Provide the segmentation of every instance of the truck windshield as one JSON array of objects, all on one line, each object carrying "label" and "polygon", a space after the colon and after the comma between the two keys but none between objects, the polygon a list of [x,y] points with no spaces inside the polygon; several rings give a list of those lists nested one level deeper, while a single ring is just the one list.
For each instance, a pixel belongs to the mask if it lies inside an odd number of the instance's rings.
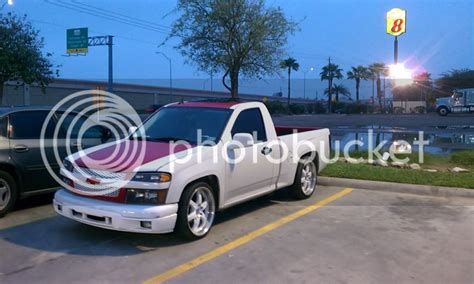
[{"label": "truck windshield", "polygon": [[143,140],[159,142],[166,142],[185,141],[192,144],[210,143],[217,143],[221,136],[223,130],[232,111],[233,110],[227,109],[199,108],[186,107],[164,107],[144,123],[143,128],[145,137],[141,136],[140,130],[136,131],[137,138]]}]

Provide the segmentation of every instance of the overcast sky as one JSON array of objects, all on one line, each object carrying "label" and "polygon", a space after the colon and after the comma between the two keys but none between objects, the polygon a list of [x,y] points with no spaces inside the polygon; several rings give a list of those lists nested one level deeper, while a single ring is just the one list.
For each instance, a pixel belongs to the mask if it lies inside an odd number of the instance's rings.
[{"label": "overcast sky", "polygon": [[[411,0],[403,1],[369,0],[360,1],[352,0],[290,0],[267,0],[268,5],[280,6],[291,19],[300,23],[300,31],[291,36],[287,48],[288,54],[297,59],[302,67],[300,72],[295,73],[294,78],[303,78],[303,71],[315,66],[318,71],[326,63],[329,56],[345,70],[354,65],[365,65],[375,62],[393,63],[393,38],[385,33],[385,13],[392,8],[399,7],[408,10],[407,33],[399,38],[400,49],[399,60],[406,61],[407,66],[432,73],[434,77],[452,68],[474,68],[474,0]],[[116,79],[167,79],[169,75],[168,62],[161,56],[156,54],[158,44],[164,40],[166,33],[176,16],[173,11],[177,1],[167,0],[152,1],[148,0],[97,0],[93,1],[71,0],[14,0],[14,6],[6,6],[2,12],[11,11],[27,15],[45,38],[45,51],[54,52],[53,63],[62,65],[61,74],[62,78],[105,79],[107,75],[107,47],[90,47],[88,56],[64,57],[66,46],[66,28],[88,27],[90,35],[115,35],[114,58],[114,70]],[[194,66],[185,64],[184,59],[173,47],[176,42],[171,41],[159,49],[173,59],[173,76],[178,79],[200,78],[199,87],[206,87],[205,79],[208,75],[196,72]],[[114,13],[125,15],[129,22],[137,19],[155,23],[154,31],[103,18],[113,16]],[[79,12],[77,7],[82,7],[100,16]],[[317,76],[317,72],[308,73],[308,78]],[[311,82],[307,82],[307,88],[312,89]],[[93,6],[78,6],[82,4]]]}]

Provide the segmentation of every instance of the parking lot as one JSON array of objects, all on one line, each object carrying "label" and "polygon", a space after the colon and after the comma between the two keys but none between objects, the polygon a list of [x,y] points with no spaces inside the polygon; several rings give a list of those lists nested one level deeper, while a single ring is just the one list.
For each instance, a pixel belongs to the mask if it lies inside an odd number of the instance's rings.
[{"label": "parking lot", "polygon": [[208,236],[200,241],[188,243],[179,240],[173,235],[143,235],[110,231],[91,227],[54,215],[50,204],[26,204],[0,221],[0,249],[2,256],[0,267],[0,283],[95,283],[100,282],[131,283],[168,281],[172,283],[206,282],[211,283],[293,283],[380,283],[404,283],[409,282],[432,283],[474,283],[474,203],[472,199],[427,197],[405,194],[319,186],[316,194],[306,201],[293,201],[284,190],[232,208],[218,214],[217,223]]}]

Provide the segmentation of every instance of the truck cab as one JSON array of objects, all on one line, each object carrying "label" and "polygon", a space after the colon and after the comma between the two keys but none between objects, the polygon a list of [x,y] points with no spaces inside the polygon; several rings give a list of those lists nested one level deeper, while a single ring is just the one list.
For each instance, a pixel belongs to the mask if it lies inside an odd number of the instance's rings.
[{"label": "truck cab", "polygon": [[450,113],[465,113],[474,112],[474,88],[468,88],[466,89],[458,89],[453,91],[453,95],[450,97],[444,97],[436,99],[436,108],[439,115],[444,116],[448,115]]}]

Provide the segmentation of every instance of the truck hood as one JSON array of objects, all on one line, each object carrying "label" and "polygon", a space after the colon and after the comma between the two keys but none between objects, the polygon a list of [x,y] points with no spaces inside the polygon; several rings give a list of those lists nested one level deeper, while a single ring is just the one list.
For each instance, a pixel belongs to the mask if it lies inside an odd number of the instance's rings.
[{"label": "truck hood", "polygon": [[451,97],[440,97],[442,98],[437,98],[436,101],[436,105],[449,105],[450,103]]},{"label": "truck hood", "polygon": [[159,142],[128,140],[122,140],[122,141],[88,152],[86,152],[72,160],[77,166],[100,170],[107,170],[117,172],[123,171],[130,172],[145,165],[169,156],[189,149],[186,145],[172,145],[171,143]]}]

